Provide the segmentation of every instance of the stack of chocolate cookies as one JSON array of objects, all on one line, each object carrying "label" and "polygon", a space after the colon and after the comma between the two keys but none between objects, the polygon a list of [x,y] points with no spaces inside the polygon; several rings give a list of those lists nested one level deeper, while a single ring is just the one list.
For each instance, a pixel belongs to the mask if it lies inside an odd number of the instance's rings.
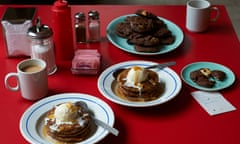
[{"label": "stack of chocolate cookies", "polygon": [[160,19],[152,13],[145,10],[137,10],[135,14],[137,15],[135,15],[126,17],[123,22],[118,23],[116,26],[116,31],[117,35],[121,37],[126,38],[128,43],[134,45],[135,50],[141,52],[158,52],[160,49],[162,45],[166,45],[171,44],[174,42],[175,38],[167,27],[163,20]]},{"label": "stack of chocolate cookies", "polygon": [[211,88],[215,85],[216,81],[224,81],[224,80],[226,77],[226,73],[220,70],[211,70],[208,68],[201,68],[196,70],[195,70],[190,73],[190,79],[194,82],[201,86],[209,88]]}]

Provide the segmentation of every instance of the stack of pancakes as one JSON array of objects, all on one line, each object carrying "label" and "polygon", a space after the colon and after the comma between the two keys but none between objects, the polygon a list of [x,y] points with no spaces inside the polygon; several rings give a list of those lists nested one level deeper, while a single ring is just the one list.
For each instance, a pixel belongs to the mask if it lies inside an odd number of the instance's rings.
[{"label": "stack of pancakes", "polygon": [[136,84],[139,86],[137,87],[129,86],[125,84],[126,82],[126,78],[131,68],[129,68],[127,69],[122,71],[117,77],[117,89],[116,89],[119,94],[125,98],[131,101],[148,101],[153,100],[159,97],[163,89],[159,81],[158,75],[156,72],[146,69],[145,70],[146,74],[147,72],[147,76],[146,80],[142,81],[143,82]]},{"label": "stack of pancakes", "polygon": [[121,37],[126,38],[128,43],[134,45],[135,50],[141,52],[158,52],[160,49],[161,45],[165,45],[172,44],[175,40],[175,38],[170,31],[164,21],[158,18],[158,17],[151,13],[145,10],[138,10],[137,12],[136,10],[136,15],[126,17],[123,22],[118,23],[116,26],[116,34]]},{"label": "stack of pancakes", "polygon": [[[57,122],[55,118],[54,117],[55,107],[50,110],[47,114],[46,118],[45,119],[45,127],[48,135],[54,139],[59,141],[62,142],[71,142],[69,143],[75,142],[79,142],[84,140],[89,137],[93,130],[92,129],[94,124],[89,114],[85,111],[83,109],[80,105],[76,105],[78,110],[78,115],[77,119],[67,122],[61,123]],[[80,118],[80,122],[79,120]]]}]

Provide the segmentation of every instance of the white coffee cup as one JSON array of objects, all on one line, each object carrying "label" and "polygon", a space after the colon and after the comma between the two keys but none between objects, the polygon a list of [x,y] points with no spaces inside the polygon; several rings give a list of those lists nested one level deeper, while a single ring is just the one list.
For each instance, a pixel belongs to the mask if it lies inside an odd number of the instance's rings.
[{"label": "white coffee cup", "polygon": [[[186,26],[189,31],[194,32],[203,32],[207,30],[209,25],[209,22],[213,22],[218,20],[220,13],[219,9],[216,7],[212,7],[210,3],[211,2],[209,2],[205,0],[191,0],[187,2],[186,17]],[[211,12],[212,12],[215,11],[216,13],[215,17],[211,18]]]},{"label": "white coffee cup", "polygon": [[[16,91],[20,90],[23,98],[27,99],[28,100],[37,100],[47,95],[48,91],[48,77],[46,66],[46,62],[40,59],[28,59],[20,62],[17,66],[17,73],[15,72],[11,72],[7,74],[6,73],[5,80],[4,79],[6,88],[12,91]],[[16,78],[17,82],[16,86],[11,86],[10,83],[10,78]]]}]

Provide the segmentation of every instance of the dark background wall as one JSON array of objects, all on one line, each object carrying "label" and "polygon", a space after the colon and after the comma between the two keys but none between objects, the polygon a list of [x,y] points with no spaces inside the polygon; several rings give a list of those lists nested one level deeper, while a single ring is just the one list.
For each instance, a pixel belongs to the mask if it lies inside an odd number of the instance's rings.
[{"label": "dark background wall", "polygon": [[[127,3],[131,4],[132,3],[136,3],[137,0],[67,0],[69,4],[74,4],[72,5],[77,4],[122,4]],[[0,0],[0,4],[40,4],[47,5],[52,4],[57,0]]]}]

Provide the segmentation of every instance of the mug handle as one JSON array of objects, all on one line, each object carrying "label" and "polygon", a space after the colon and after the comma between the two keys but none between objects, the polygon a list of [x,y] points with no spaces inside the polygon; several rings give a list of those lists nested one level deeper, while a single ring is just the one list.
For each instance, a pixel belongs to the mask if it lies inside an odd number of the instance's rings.
[{"label": "mug handle", "polygon": [[[14,91],[18,91],[20,87],[19,88],[19,83],[18,74],[16,73],[9,73],[5,76],[5,80],[4,80],[6,88],[9,90]],[[17,79],[17,85],[14,87],[11,86],[8,81],[10,80],[8,79],[12,77],[16,77]]]},{"label": "mug handle", "polygon": [[213,22],[217,21],[220,15],[220,10],[216,7],[211,7],[210,10],[212,11],[216,11],[216,13],[215,17],[211,18],[210,21]]}]

